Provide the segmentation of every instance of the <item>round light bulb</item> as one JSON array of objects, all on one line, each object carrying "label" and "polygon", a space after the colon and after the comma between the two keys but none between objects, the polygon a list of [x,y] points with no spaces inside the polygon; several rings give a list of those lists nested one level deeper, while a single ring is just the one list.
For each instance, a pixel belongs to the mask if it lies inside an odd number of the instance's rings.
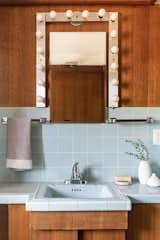
[{"label": "round light bulb", "polygon": [[73,14],[72,10],[67,10],[66,13],[66,17],[70,19],[71,17],[72,19]]},{"label": "round light bulb", "polygon": [[89,15],[89,11],[88,10],[84,10],[82,13],[82,17],[85,18],[87,18]]},{"label": "round light bulb", "polygon": [[43,35],[41,31],[37,31],[36,34],[37,39],[41,40],[39,39],[43,38]]},{"label": "round light bulb", "polygon": [[44,65],[42,63],[38,63],[40,64],[37,64],[37,69],[43,71],[44,69]]},{"label": "round light bulb", "polygon": [[42,80],[38,80],[38,85],[43,86],[44,86],[44,81]]},{"label": "round light bulb", "polygon": [[37,53],[43,55],[44,53],[44,52],[42,48],[43,47],[38,47],[37,49]]},{"label": "round light bulb", "polygon": [[116,30],[112,30],[110,34],[111,37],[114,38],[117,36],[117,31]]},{"label": "round light bulb", "polygon": [[119,85],[119,81],[115,78],[116,79],[112,79],[112,86],[118,86]]},{"label": "round light bulb", "polygon": [[52,10],[53,11],[50,11],[49,15],[51,19],[55,19],[56,17],[56,11]]},{"label": "round light bulb", "polygon": [[116,21],[117,17],[117,13],[111,13],[110,18],[111,21]]},{"label": "round light bulb", "polygon": [[46,102],[45,101],[45,98],[41,96],[37,96],[37,102],[42,103]]},{"label": "round light bulb", "polygon": [[118,68],[118,67],[117,63],[113,62],[110,67],[111,67],[112,70],[117,70]]},{"label": "round light bulb", "polygon": [[119,102],[119,96],[118,95],[113,95],[112,98],[113,105],[114,104],[116,103]]},{"label": "round light bulb", "polygon": [[43,17],[42,14],[38,13],[40,14],[37,14],[37,20],[38,22],[42,22],[43,21]]},{"label": "round light bulb", "polygon": [[100,9],[98,12],[98,16],[101,18],[103,18],[105,16],[106,12],[106,10],[104,9]]},{"label": "round light bulb", "polygon": [[118,53],[119,50],[117,46],[113,46],[111,49],[111,52],[114,54]]}]

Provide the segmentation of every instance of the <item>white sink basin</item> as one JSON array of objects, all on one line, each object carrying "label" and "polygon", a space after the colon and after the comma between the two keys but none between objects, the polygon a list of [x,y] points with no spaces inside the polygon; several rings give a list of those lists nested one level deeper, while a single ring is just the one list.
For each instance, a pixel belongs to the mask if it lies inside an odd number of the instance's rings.
[{"label": "white sink basin", "polygon": [[51,183],[49,184],[41,184],[37,190],[34,195],[26,204],[26,209],[30,211],[118,211],[122,210],[125,211],[131,210],[131,202],[126,196],[122,195],[118,189],[115,185],[111,183],[103,184],[88,184],[84,185],[80,184],[68,184],[68,185],[60,183],[58,184]]},{"label": "white sink basin", "polygon": [[113,196],[113,194],[109,187],[104,185],[92,185],[94,184],[86,185],[71,184],[67,185],[55,185],[51,184],[47,186],[44,195],[44,197],[49,198],[67,198],[76,199],[74,198],[83,199],[101,199],[112,198]]}]

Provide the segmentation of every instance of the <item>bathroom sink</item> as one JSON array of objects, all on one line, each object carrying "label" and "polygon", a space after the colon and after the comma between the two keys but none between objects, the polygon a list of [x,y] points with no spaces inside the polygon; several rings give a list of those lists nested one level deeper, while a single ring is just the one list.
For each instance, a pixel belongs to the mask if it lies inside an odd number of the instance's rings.
[{"label": "bathroom sink", "polygon": [[26,206],[26,210],[33,211],[112,211],[131,210],[131,202],[126,196],[122,195],[118,189],[113,183],[97,184],[71,184],[53,183],[45,184],[41,184],[36,191],[32,197],[32,198],[27,201]]},{"label": "bathroom sink", "polygon": [[86,185],[78,184],[60,185],[53,185],[51,184],[47,186],[44,195],[44,197],[51,198],[67,198],[76,199],[74,198],[83,199],[101,199],[112,198],[113,196],[113,194],[109,187],[104,185],[96,185],[90,184]]}]

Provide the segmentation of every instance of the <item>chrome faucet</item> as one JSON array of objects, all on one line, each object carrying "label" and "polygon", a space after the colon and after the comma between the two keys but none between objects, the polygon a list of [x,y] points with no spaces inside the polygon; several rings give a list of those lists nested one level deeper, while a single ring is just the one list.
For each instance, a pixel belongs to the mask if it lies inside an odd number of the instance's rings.
[{"label": "chrome faucet", "polygon": [[75,162],[72,167],[72,172],[70,180],[65,180],[65,183],[68,184],[86,184],[87,182],[87,181],[82,179],[81,177],[80,170],[78,164],[79,166],[79,162]]},{"label": "chrome faucet", "polygon": [[80,164],[77,162],[76,161],[73,165],[72,170],[71,182],[78,181],[82,180],[81,179],[79,167],[78,165]]}]

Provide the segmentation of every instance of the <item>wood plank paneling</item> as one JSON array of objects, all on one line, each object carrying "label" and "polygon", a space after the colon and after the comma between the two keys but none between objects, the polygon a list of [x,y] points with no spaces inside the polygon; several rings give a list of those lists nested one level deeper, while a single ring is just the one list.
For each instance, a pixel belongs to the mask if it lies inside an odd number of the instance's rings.
[{"label": "wood plank paneling", "polygon": [[28,213],[25,209],[25,205],[21,205],[19,204],[17,205],[9,205],[8,208],[8,223],[9,225],[8,230],[9,240],[30,240],[31,234],[29,226],[29,211]]},{"label": "wood plank paneling", "polygon": [[[160,106],[160,98],[158,90],[160,86],[159,78],[160,72],[159,64],[160,60],[159,46],[160,36],[159,26],[160,22],[160,7],[156,6],[147,7],[141,7],[109,6],[105,5],[108,11],[118,11],[120,14],[120,96],[120,106],[134,106],[143,107],[145,106],[156,107]],[[18,7],[0,7],[0,31],[1,29],[0,39],[0,107],[12,107],[35,106],[35,102],[36,98],[35,93],[36,82],[35,78],[36,54],[36,40],[35,36],[36,26],[35,16],[37,11],[48,11],[54,8],[58,11],[65,11],[67,7],[65,6],[55,6]],[[100,28],[99,26],[94,24],[84,24],[86,29],[89,31],[93,31],[98,29],[102,31],[107,31],[106,25],[101,24]],[[98,5],[93,6],[85,5],[85,7],[91,11],[97,11],[100,6]],[[80,10],[84,9],[84,5],[70,6],[71,9],[76,10]],[[47,31],[54,30],[54,25],[48,24]],[[82,29],[82,26],[75,29]],[[63,25],[61,29],[66,29]],[[55,28],[57,32],[57,28],[55,24]],[[73,25],[70,29],[74,29]]]},{"label": "wood plank paneling", "polygon": [[148,48],[149,16],[149,8],[141,8],[129,9],[121,19],[121,35],[120,33],[121,39],[120,38],[121,46],[120,45],[121,52],[120,61],[121,66],[120,71],[120,76],[121,80],[120,85],[120,106],[127,107],[142,107],[150,105],[148,101],[149,96],[148,87]]},{"label": "wood plank paneling", "polygon": [[78,240],[78,235],[77,231],[33,231],[32,234],[32,240]]},{"label": "wood plank paneling", "polygon": [[82,229],[86,230],[99,229],[127,229],[128,223],[128,212],[49,212],[45,213],[41,212],[34,212],[30,213],[30,223],[32,227],[32,229],[37,230],[71,230]]},{"label": "wood plank paneling", "polygon": [[154,0],[106,0],[80,0],[76,1],[72,0],[0,0],[0,5],[44,5],[63,4],[61,5],[69,4],[73,5],[84,4],[90,4],[92,5],[97,4],[101,4],[122,5],[149,5],[154,3],[156,1]]},{"label": "wood plank paneling", "polygon": [[129,214],[129,228],[127,231],[127,240],[159,240],[160,238],[160,204],[135,204],[134,206],[133,204],[133,209]]},{"label": "wood plank paneling", "polygon": [[0,96],[0,107],[12,107],[35,106],[35,53],[35,24],[32,23],[35,22],[35,18],[33,12],[29,11],[25,8],[4,8],[0,7],[0,32],[1,30],[0,39]]},{"label": "wood plank paneling", "polygon": [[106,239],[111,240],[125,240],[125,231],[123,230],[106,230],[108,231],[104,230],[93,231],[95,230],[91,231],[83,231],[82,235],[82,239],[85,240],[108,240]]},{"label": "wood plank paneling", "polygon": [[148,71],[146,69],[146,72],[148,72],[148,93],[149,98],[148,100],[149,104],[148,105],[152,107],[153,106],[157,107],[160,106],[160,91],[159,93],[160,85],[160,46],[159,48],[160,42],[160,33],[159,29],[160,25],[160,6],[156,6],[158,7],[150,7],[149,27],[149,33],[148,37],[149,41],[148,45],[149,45],[148,65]]}]

